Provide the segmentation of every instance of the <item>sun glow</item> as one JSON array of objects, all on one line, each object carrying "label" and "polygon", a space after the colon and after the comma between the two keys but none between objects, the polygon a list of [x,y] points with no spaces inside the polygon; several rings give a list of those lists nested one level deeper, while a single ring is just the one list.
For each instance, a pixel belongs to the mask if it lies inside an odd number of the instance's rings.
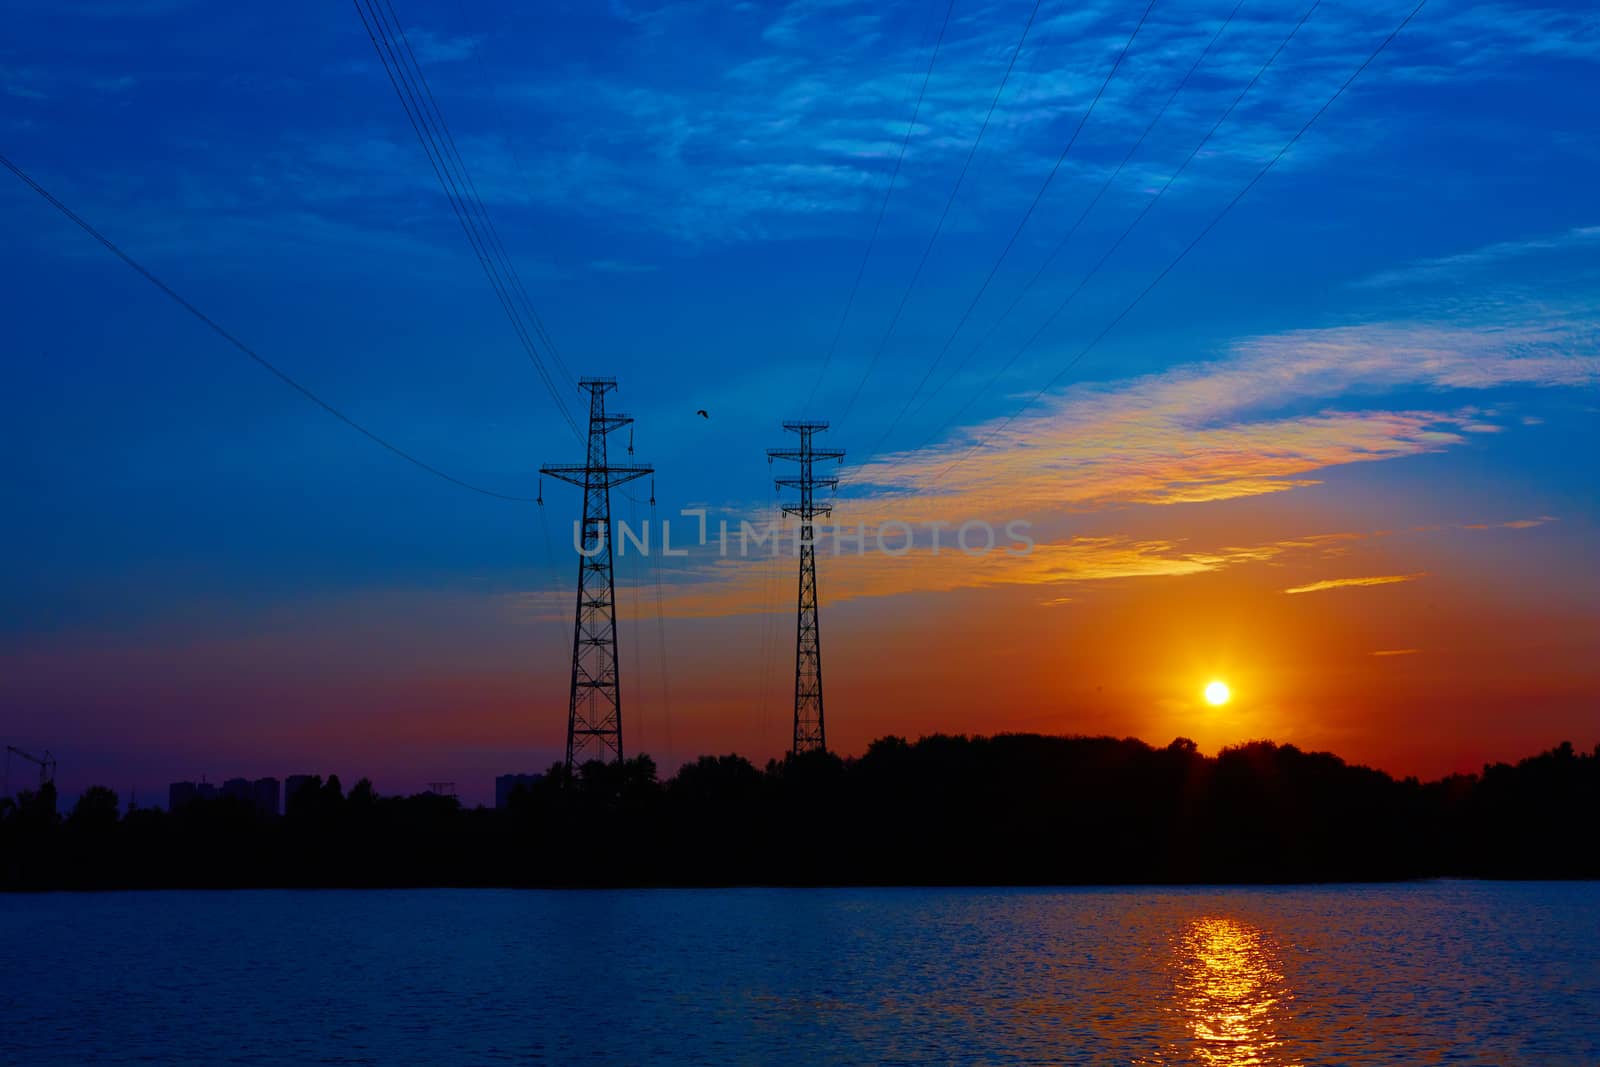
[{"label": "sun glow", "polygon": [[1206,685],[1203,694],[1206,701],[1213,706],[1220,706],[1227,703],[1231,698],[1231,691],[1228,685],[1220,680],[1213,680]]}]

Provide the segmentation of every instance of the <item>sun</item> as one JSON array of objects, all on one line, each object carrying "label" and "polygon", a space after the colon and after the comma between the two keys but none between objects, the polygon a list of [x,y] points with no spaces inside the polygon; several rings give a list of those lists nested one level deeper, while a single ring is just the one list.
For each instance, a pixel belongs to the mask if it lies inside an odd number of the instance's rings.
[{"label": "sun", "polygon": [[1206,701],[1213,706],[1220,706],[1227,703],[1231,698],[1231,691],[1228,685],[1220,680],[1213,680],[1205,686],[1203,695]]}]

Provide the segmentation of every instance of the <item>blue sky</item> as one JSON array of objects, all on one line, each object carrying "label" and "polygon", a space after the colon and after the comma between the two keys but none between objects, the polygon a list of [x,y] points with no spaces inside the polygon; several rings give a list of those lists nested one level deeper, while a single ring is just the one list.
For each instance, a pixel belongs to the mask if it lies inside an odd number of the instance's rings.
[{"label": "blue sky", "polygon": [[[1053,585],[1041,602],[1072,601],[1084,535],[1114,539],[1117,561],[1090,554],[1094,574],[1167,572],[1173,561],[1386,522],[1456,527],[1553,518],[1521,533],[1570,576],[1593,564],[1599,18],[1591,8],[1431,1],[1325,116],[1123,323],[1012,424],[1000,423],[1060,371],[1325,101],[1413,5],[1322,3],[1128,240],[1049,328],[984,388],[1173,171],[1306,11],[1306,5],[1242,4],[1201,67],[1032,291],[927,405],[884,434],[967,306],[1139,19],[1144,4],[1043,2],[903,317],[883,338],[1034,5],[956,0],[909,140],[906,128],[946,3],[396,4],[474,178],[546,322],[575,370],[616,375],[664,509],[700,504],[756,516],[771,504],[765,448],[783,444],[782,417],[840,417],[881,343],[883,354],[833,438],[857,472],[841,498],[869,521],[900,513],[907,495],[933,496],[940,514],[1025,514],[1061,546],[1061,566],[998,581]],[[0,184],[7,349],[0,412],[10,510],[0,623],[18,687],[4,702],[33,743],[87,742],[112,700],[61,678],[54,657],[133,656],[175,687],[153,702],[204,706],[217,681],[184,665],[218,639],[250,643],[316,619],[359,619],[306,642],[348,641],[346,690],[428,654],[517,681],[526,700],[561,669],[559,647],[525,660],[500,605],[567,595],[562,535],[577,494],[546,485],[554,553],[529,508],[469,496],[395,461],[242,359],[8,176]],[[0,150],[215,318],[328,400],[433,464],[506,493],[532,493],[538,464],[579,458],[469,252],[352,6],[15,1],[0,54]],[[931,381],[943,382],[1052,250],[1234,6],[1157,1],[1035,213]],[[665,569],[689,616],[739,614],[725,571],[700,558]],[[989,586],[936,567],[835,591],[870,599]],[[821,369],[903,139],[907,149],[835,356]],[[1521,550],[1479,541],[1465,566],[1523,567]],[[933,488],[936,475],[978,438],[994,442]],[[369,623],[392,613],[412,620],[402,638]],[[182,762],[158,744],[144,758],[161,769]],[[676,648],[706,639],[683,624],[671,629]]]}]

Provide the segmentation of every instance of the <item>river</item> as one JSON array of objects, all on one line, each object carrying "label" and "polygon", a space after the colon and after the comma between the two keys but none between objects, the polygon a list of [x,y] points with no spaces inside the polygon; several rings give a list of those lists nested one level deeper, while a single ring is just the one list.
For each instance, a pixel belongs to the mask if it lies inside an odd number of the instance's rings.
[{"label": "river", "polygon": [[171,892],[0,896],[0,1063],[455,1064],[518,1062],[697,1063],[1404,1064],[1585,1065],[1600,1063],[1600,883],[1445,883],[1283,888],[934,889],[550,891]]}]

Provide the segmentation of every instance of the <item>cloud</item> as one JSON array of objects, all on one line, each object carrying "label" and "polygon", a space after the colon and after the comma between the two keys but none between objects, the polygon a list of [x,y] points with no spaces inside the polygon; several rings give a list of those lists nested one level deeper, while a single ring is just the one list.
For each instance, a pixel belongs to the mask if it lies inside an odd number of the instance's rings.
[{"label": "cloud", "polygon": [[[1384,531],[1343,531],[1295,536],[1252,544],[1202,547],[1177,539],[1139,538],[1121,535],[1083,536],[1040,542],[1027,551],[998,535],[995,547],[981,552],[983,538],[974,538],[970,554],[952,545],[954,534],[947,530],[936,552],[924,530],[909,546],[902,530],[887,534],[883,540],[897,551],[877,552],[875,530],[858,543],[856,528],[819,527],[817,548],[824,604],[867,598],[1022,585],[1041,586],[1051,594],[1038,602],[1043,607],[1065,606],[1080,599],[1070,591],[1080,583],[1195,576],[1253,564],[1287,565],[1340,557],[1352,543],[1389,535]],[[662,612],[671,617],[714,617],[791,611],[792,605],[779,590],[788,589],[795,564],[794,529],[754,523],[756,538],[742,555],[732,526],[726,557],[714,545],[694,550],[663,587]],[[558,621],[571,615],[570,594],[549,590],[505,594],[513,618],[522,621]],[[1319,580],[1284,590],[1288,594],[1400,583],[1426,577],[1424,573]],[[622,617],[630,617],[640,602],[636,594],[618,596]],[[1460,527],[1443,525],[1418,532],[1437,532]],[[777,553],[766,538],[777,532]],[[1401,654],[1405,651],[1381,650],[1377,655]],[[715,518],[709,528],[715,537]]]},{"label": "cloud", "polygon": [[[884,538],[896,551],[876,552],[870,530],[864,551],[858,549],[853,527],[840,540],[838,527],[818,531],[817,548],[824,604],[867,598],[1023,585],[1044,587],[1050,594],[1041,604],[1060,607],[1077,599],[1070,591],[1078,583],[1195,576],[1240,566],[1307,555],[1322,558],[1331,545],[1370,536],[1352,532],[1309,535],[1249,545],[1203,547],[1172,539],[1136,538],[1122,535],[1082,536],[1038,543],[1026,550],[1000,536],[994,548],[981,552],[982,538],[974,538],[970,554],[951,544],[954,535],[948,532],[936,551],[925,536],[900,553],[907,540],[899,531]],[[795,561],[792,529],[780,534],[775,555],[766,541],[740,556],[737,541],[731,541],[727,558],[713,548],[692,552],[663,588],[662,612],[673,617],[712,617],[792,611],[781,590],[789,590]],[[560,620],[571,613],[570,595],[553,590],[537,590],[504,595],[511,618],[520,621]],[[638,599],[623,594],[618,600],[626,615]],[[760,537],[775,527],[760,527]]]},{"label": "cloud", "polygon": [[406,33],[406,38],[414,51],[419,62],[426,65],[460,61],[469,58],[477,52],[484,39],[480,36],[457,35],[453,36],[444,36],[425,29],[408,29]]},{"label": "cloud", "polygon": [[[1482,321],[1466,325],[1375,323],[1247,338],[1219,359],[1119,381],[1074,385],[1044,399],[1036,414],[975,425],[926,450],[889,455],[863,465],[837,503],[835,522],[869,537],[896,524],[1031,521],[1056,530],[1026,556],[997,551],[976,559],[948,549],[936,556],[925,528],[905,558],[873,550],[831,558],[831,535],[824,534],[818,551],[828,560],[827,596],[839,599],[1014,584],[1048,585],[1136,577],[1180,577],[1300,554],[1335,559],[1366,533],[1326,533],[1252,545],[1197,547],[1174,537],[1122,536],[1058,538],[1063,515],[1272,495],[1319,484],[1321,473],[1333,467],[1386,461],[1465,447],[1472,435],[1501,427],[1508,417],[1491,405],[1463,403],[1463,392],[1507,385],[1555,388],[1590,384],[1600,376],[1600,365],[1584,313],[1539,308],[1524,321]],[[762,611],[763,588],[752,561],[716,560],[675,582],[672,611],[696,616]],[[1451,395],[1455,402],[1426,408],[1384,409],[1374,395],[1390,389]],[[1294,594],[1415,580],[1418,574],[1319,581],[1290,588]],[[1502,529],[1525,529],[1553,520],[1543,516],[1502,521]],[[903,533],[890,532],[885,541],[903,545]]]},{"label": "cloud", "polygon": [[[968,554],[945,543],[937,553],[924,544],[902,556],[870,551],[856,555],[852,545],[836,557],[828,539],[818,542],[819,565],[827,573],[820,586],[825,604],[864,598],[1012,585],[1058,586],[1080,582],[1197,575],[1243,563],[1260,561],[1291,549],[1286,546],[1268,545],[1208,550],[1190,548],[1176,541],[1107,536],[1038,543],[1028,552],[1011,552],[1002,547],[980,554]],[[674,616],[706,617],[792,610],[781,595],[773,596],[772,569],[780,566],[786,574],[794,566],[793,555],[781,554],[775,558],[718,559],[688,579],[668,586],[663,610]],[[1063,595],[1050,603],[1065,603],[1071,598]]]},{"label": "cloud", "polygon": [[1413,655],[1419,653],[1420,650],[1415,648],[1403,648],[1399,649],[1390,649],[1374,650],[1369,654],[1375,657],[1389,657]]},{"label": "cloud", "polygon": [[1410,582],[1425,576],[1425,572],[1416,574],[1329,579],[1322,580],[1305,585],[1284,589],[1285,594],[1301,594],[1343,588],[1374,586]]},{"label": "cloud", "polygon": [[1457,279],[1471,272],[1512,259],[1539,253],[1600,244],[1600,226],[1576,227],[1555,236],[1492,243],[1472,250],[1447,256],[1419,260],[1394,268],[1378,272],[1352,283],[1356,287],[1381,288]]},{"label": "cloud", "polygon": [[1552,516],[1541,516],[1531,519],[1520,519],[1497,523],[1482,523],[1466,524],[1462,528],[1470,530],[1513,529],[1519,530],[1535,528],[1558,520]]},{"label": "cloud", "polygon": [[[925,71],[940,11],[867,4],[857,0],[792,0],[756,19],[714,4],[611,5],[619,32],[605,50],[573,47],[551,26],[552,61],[526,62],[541,47],[486,48],[484,36],[413,27],[408,39],[425,67],[474,61],[474,77],[434,84],[476,181],[490,206],[511,202],[695,242],[739,243],[774,238],[860,235],[892,166]],[[1101,82],[1136,18],[1125,4],[1093,0],[1038,17],[985,138],[974,176],[949,220],[951,233],[1013,225]],[[976,133],[1029,11],[1027,2],[980,3],[958,6],[942,43],[884,224],[886,235],[924,234]],[[1288,137],[1394,23],[1390,11],[1322,6],[1168,197],[1173,200],[1235,184]],[[1449,79],[1451,86],[1532,68],[1556,56],[1592,56],[1595,17],[1489,3],[1420,17],[1360,84],[1375,93],[1385,84]],[[1141,128],[1219,28],[1226,4],[1203,13],[1155,6],[1056,184],[1108,173],[1126,147],[1114,131]],[[1119,209],[1168,175],[1296,20],[1297,11],[1263,8],[1232,20],[1196,77],[1179,95],[1101,210]],[[1339,107],[1279,166],[1305,169],[1364,152],[1407,120],[1404,109]],[[337,145],[366,139],[370,109],[325,108],[317,137]],[[45,87],[0,73],[0,92],[37,94],[78,91],[102,71],[76,71]],[[411,197],[393,188],[393,161],[374,154],[357,173],[362,189]],[[197,62],[193,69],[129,69],[144,80],[214,78]],[[115,13],[169,14],[187,0],[150,0]],[[66,6],[83,17],[112,11],[117,5],[77,1]],[[387,92],[380,66],[363,57],[369,87]],[[383,116],[385,128],[410,136],[396,108]],[[260,144],[240,142],[236,155],[260,160]],[[147,49],[128,47],[125,62],[148,61]],[[27,10],[56,11],[64,5],[24,0]],[[351,53],[342,48],[328,62],[348,65]],[[515,132],[518,153],[504,150],[508,129]],[[233,163],[214,143],[208,158]]]},{"label": "cloud", "polygon": [[21,68],[0,66],[0,93],[19,99],[38,101],[49,99],[49,95],[42,87],[45,75],[36,68]]},{"label": "cloud", "polygon": [[[886,226],[923,232],[983,121],[1027,13],[1026,4],[993,4],[959,12],[951,21],[926,82],[933,32],[919,17],[846,0],[793,0],[752,39],[722,45],[727,28],[708,29],[706,5],[670,6],[660,12],[656,32],[636,40],[627,76],[574,63],[533,75],[520,69],[497,96],[532,109],[543,128],[530,169],[554,177],[524,190],[549,206],[611,218],[619,214],[675,237],[722,243],[817,235],[818,225],[855,233],[883,187],[918,99],[916,126],[890,202]],[[1015,219],[1061,151],[1065,129],[1088,105],[1134,22],[1127,7],[1102,1],[1036,20],[1019,66],[985,135],[981,177],[951,217],[951,231]],[[1375,26],[1325,7],[1313,21],[1316,48],[1281,63],[1300,66],[1292,81],[1266,78],[1172,195],[1174,199],[1244,176],[1300,126],[1307,102],[1324,99],[1364,55]],[[1186,87],[1106,207],[1166,177],[1296,20],[1290,11],[1236,19],[1208,57],[1204,74]],[[1209,41],[1223,14],[1200,18],[1157,10],[1140,31],[1133,60],[1120,68],[1096,108],[1095,126],[1112,130],[1145,123],[1152,98],[1172,87]],[[1124,148],[1115,138],[1085,137],[1061,176],[1062,182],[1107,172]],[[1284,167],[1305,167],[1371,141],[1334,136],[1300,147]],[[673,76],[684,39],[712,70],[725,54],[721,83]]]},{"label": "cloud", "polygon": [[644,273],[655,272],[660,269],[658,265],[607,259],[589,261],[588,267],[593,271],[603,273]]},{"label": "cloud", "polygon": [[1513,385],[1549,388],[1588,386],[1600,380],[1593,310],[1529,308],[1518,318],[1457,324],[1379,323],[1283,333],[1238,341],[1225,358],[1122,381],[1071,386],[1039,399],[1032,412],[973,425],[923,449],[886,455],[853,471],[848,483],[869,488],[867,508],[874,514],[895,518],[1031,513],[1042,510],[1098,510],[1113,506],[1217,501],[1287,491],[1316,484],[1318,472],[1337,466],[1414,456],[1462,446],[1470,435],[1501,427],[1487,410],[1465,404],[1395,410],[1371,407],[1373,396],[1384,391],[1421,389],[1440,394]]}]

